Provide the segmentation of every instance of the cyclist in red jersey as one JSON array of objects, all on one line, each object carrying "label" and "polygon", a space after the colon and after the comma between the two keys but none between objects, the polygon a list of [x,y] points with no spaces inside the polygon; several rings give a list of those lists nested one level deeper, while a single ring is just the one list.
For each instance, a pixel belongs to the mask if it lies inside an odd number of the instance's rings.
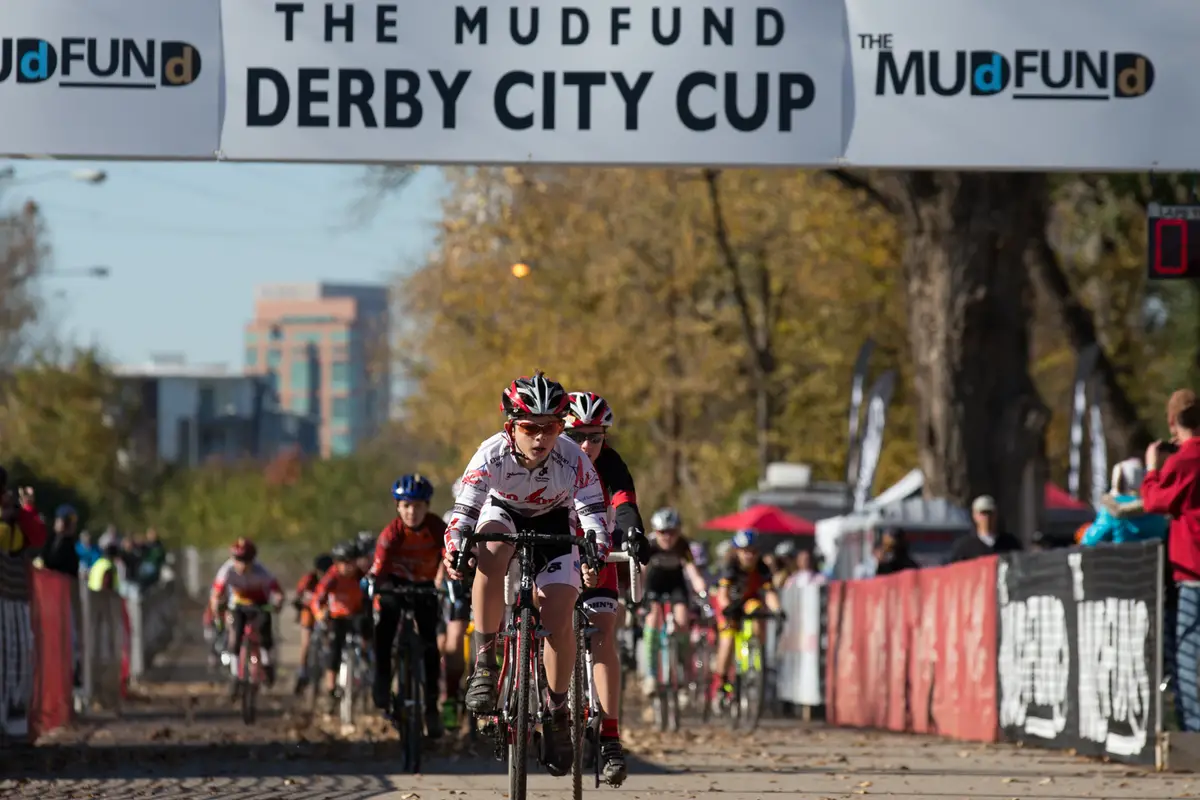
[{"label": "cyclist in red jersey", "polygon": [[[649,555],[632,476],[621,456],[606,443],[607,430],[614,422],[613,412],[605,400],[592,392],[574,392],[569,395],[566,435],[576,441],[592,461],[600,480],[610,518],[615,515],[613,547],[620,545],[620,531],[631,539],[640,538],[639,552]],[[618,574],[616,565],[609,564],[604,567],[594,588],[584,590],[579,599],[590,612],[593,625],[599,629],[593,640],[595,674],[600,703],[605,713],[601,726],[599,755],[606,782],[615,787],[624,782],[627,770],[619,734],[620,663],[616,637],[618,618]],[[590,574],[590,570],[585,564],[582,568],[586,579]],[[585,757],[589,762],[597,754],[590,752]]]}]

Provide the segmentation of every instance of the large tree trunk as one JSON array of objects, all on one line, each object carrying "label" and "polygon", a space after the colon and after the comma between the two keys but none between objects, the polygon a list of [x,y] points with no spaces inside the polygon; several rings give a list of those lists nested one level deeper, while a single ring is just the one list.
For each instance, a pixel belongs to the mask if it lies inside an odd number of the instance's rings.
[{"label": "large tree trunk", "polygon": [[1030,508],[1040,509],[1042,486],[1029,475],[1044,475],[1044,434],[1049,416],[1029,372],[1032,289],[1025,258],[1030,242],[1043,235],[1046,221],[1046,188],[1043,176],[1026,174],[917,172],[893,178],[888,189],[907,236],[903,258],[907,291],[909,328],[918,406],[918,448],[928,496],[942,497],[967,507],[979,494],[992,494],[998,505],[1002,524],[1028,542],[1032,533]]}]

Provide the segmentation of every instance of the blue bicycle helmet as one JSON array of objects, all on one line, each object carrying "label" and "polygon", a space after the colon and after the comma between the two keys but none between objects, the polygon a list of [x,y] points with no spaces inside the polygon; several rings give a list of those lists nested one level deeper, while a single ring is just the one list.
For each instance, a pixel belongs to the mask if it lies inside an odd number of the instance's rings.
[{"label": "blue bicycle helmet", "polygon": [[754,531],[750,529],[743,529],[735,534],[732,540],[733,548],[744,549],[752,547],[755,541],[756,535]]},{"label": "blue bicycle helmet", "polygon": [[418,473],[404,476],[395,482],[392,492],[393,496],[396,500],[429,502],[434,494],[434,487],[428,479]]}]

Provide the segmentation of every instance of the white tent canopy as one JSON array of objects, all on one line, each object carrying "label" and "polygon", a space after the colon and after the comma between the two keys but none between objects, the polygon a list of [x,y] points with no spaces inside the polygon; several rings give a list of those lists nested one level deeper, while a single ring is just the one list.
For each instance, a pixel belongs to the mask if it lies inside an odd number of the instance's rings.
[{"label": "white tent canopy", "polygon": [[921,494],[925,480],[920,469],[913,469],[895,484],[868,502],[860,512],[819,520],[816,524],[816,546],[828,565],[835,562],[840,541],[849,532],[863,531],[881,527],[896,527],[911,531],[965,531],[971,528],[970,516],[967,511],[943,499],[924,499]]}]

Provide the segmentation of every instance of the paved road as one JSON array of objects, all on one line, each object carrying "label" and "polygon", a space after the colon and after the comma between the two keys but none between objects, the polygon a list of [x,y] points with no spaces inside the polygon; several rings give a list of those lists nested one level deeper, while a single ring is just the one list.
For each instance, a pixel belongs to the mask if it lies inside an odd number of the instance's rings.
[{"label": "paved road", "polygon": [[[237,798],[247,800],[366,800],[479,800],[504,797],[503,766],[459,738],[443,742],[422,776],[397,775],[394,736],[382,726],[369,725],[346,738],[330,723],[292,710],[286,697],[278,696],[258,725],[246,729],[216,687],[199,680],[198,644],[183,634],[182,641],[156,673],[158,681],[122,720],[94,719],[30,751],[0,755],[0,796],[43,800],[113,798]],[[668,737],[632,728],[625,733],[633,755],[630,780],[618,791],[603,788],[604,793],[636,800],[749,800],[753,798],[862,798],[1076,798],[1162,800],[1200,796],[1200,776],[1156,774],[1045,751],[1003,746],[966,745],[923,738],[827,729],[817,725],[773,723],[756,734],[735,736],[723,728],[696,728]],[[568,783],[540,774],[531,780],[531,797],[559,799],[566,795]],[[285,628],[285,655],[295,650],[294,632]]]}]

